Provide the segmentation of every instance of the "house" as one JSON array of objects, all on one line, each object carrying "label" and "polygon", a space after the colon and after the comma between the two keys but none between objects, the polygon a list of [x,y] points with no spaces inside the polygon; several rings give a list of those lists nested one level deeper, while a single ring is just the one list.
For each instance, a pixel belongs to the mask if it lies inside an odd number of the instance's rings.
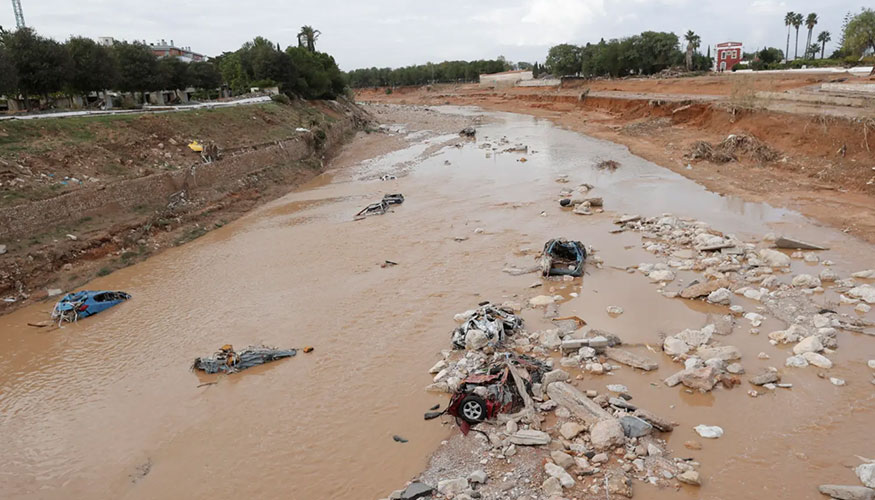
[{"label": "house", "polygon": [[727,70],[731,71],[734,66],[742,61],[743,55],[743,44],[739,42],[724,42],[716,45],[716,50],[715,71],[722,72]]},{"label": "house", "polygon": [[168,45],[163,38],[159,43],[149,44],[149,47],[157,58],[171,57],[175,57],[184,62],[196,62],[203,61],[207,58],[201,54],[193,52],[190,47],[176,47],[172,39]]},{"label": "house", "polygon": [[479,75],[480,86],[483,87],[490,88],[513,87],[519,82],[533,79],[533,72],[530,70],[519,70],[515,71],[509,71],[497,73]]}]

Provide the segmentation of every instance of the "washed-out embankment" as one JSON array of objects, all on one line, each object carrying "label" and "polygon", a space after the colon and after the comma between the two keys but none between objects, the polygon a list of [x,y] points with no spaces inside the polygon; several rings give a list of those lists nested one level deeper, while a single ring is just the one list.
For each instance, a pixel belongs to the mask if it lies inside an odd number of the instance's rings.
[{"label": "washed-out embankment", "polygon": [[[41,135],[33,141],[47,142],[53,146],[41,153],[38,149],[5,161],[5,166],[17,160],[19,169],[25,169],[36,178],[37,172],[57,164],[57,171],[88,178],[77,173],[93,167],[101,175],[81,187],[53,196],[0,207],[0,245],[5,245],[5,253],[0,255],[0,314],[47,296],[51,289],[68,291],[96,276],[132,264],[168,246],[179,245],[225,224],[258,204],[282,196],[292,188],[320,174],[324,164],[356,132],[372,120],[367,113],[348,100],[243,106],[216,113],[184,112],[158,118],[150,116],[114,121],[106,135],[100,131],[75,144],[65,137],[58,143],[69,144],[77,159],[74,166],[66,160],[70,153],[59,153],[50,136],[56,127],[40,127]],[[118,138],[138,133],[141,138],[149,124],[156,125],[142,142],[138,137],[127,149],[132,160],[116,159],[122,166],[112,170],[101,169],[100,164]],[[219,159],[206,163],[187,148],[186,140],[195,136],[202,143],[219,145]],[[129,172],[142,163],[154,161],[150,152],[177,164],[169,170]],[[60,162],[52,155],[65,154]],[[163,151],[183,152],[171,155]],[[111,156],[119,152],[113,146]]]}]

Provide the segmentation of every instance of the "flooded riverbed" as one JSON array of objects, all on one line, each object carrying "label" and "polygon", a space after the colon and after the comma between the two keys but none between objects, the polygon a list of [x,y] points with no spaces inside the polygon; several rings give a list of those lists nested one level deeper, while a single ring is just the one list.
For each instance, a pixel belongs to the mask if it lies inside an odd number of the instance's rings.
[{"label": "flooded riverbed", "polygon": [[[0,434],[5,442],[0,458],[0,488],[8,498],[229,498],[242,491],[255,498],[380,498],[424,469],[429,454],[454,430],[436,421],[422,421],[423,411],[447,398],[424,392],[430,367],[449,344],[454,315],[484,301],[520,300],[541,293],[526,288],[538,275],[511,276],[501,271],[509,263],[530,262],[545,240],[561,235],[594,246],[607,264],[601,271],[592,267],[561,313],[585,318],[591,327],[609,330],[628,343],[659,345],[659,335],[704,326],[708,314],[724,314],[724,308],[662,297],[644,277],[617,269],[653,260],[636,233],[610,234],[612,215],[629,211],[649,216],[670,212],[706,221],[716,229],[753,239],[773,230],[826,244],[834,249],[823,253],[841,276],[873,266],[871,248],[838,232],[814,226],[792,212],[710,193],[690,181],[632,155],[622,147],[559,129],[545,121],[511,114],[489,114],[475,141],[411,130],[410,147],[318,178],[314,183],[193,242],[91,283],[88,287],[126,290],[134,300],[80,323],[49,332],[27,327],[26,322],[44,319],[52,304],[40,304],[0,318]],[[677,455],[701,460],[704,487],[660,494],[687,498],[807,498],[821,482],[853,483],[849,465],[854,455],[874,455],[870,424],[875,418],[875,397],[865,360],[875,358],[875,338],[842,332],[831,372],[849,383],[838,388],[817,377],[815,369],[797,370],[787,377],[795,387],[752,399],[740,388],[701,395],[663,386],[660,380],[678,368],[662,355],[659,370],[642,376],[627,369],[614,376],[586,377],[577,386],[602,390],[607,383],[626,383],[636,402],[681,424],[667,439]],[[230,376],[202,377],[188,371],[192,360],[227,343],[240,347],[263,343],[284,347],[315,346],[313,352]],[[748,373],[770,365],[781,367],[787,351],[740,327],[730,338],[742,350]],[[585,182],[597,186],[592,195],[604,197],[608,213],[585,218],[560,209],[556,200],[560,188]],[[352,214],[389,192],[402,192],[407,200],[386,215],[353,222]],[[682,448],[700,423],[722,426],[727,434],[698,452]],[[486,142],[498,145],[504,136],[509,145],[527,144],[529,153],[500,153],[479,147]],[[545,324],[539,310],[524,311],[532,331]],[[596,170],[595,163],[606,158],[621,163],[616,171]],[[617,319],[604,313],[607,305],[620,305],[627,311]],[[444,112],[474,116],[475,110],[448,108]],[[759,351],[770,353],[772,361],[756,359]],[[382,269],[385,259],[399,264]],[[554,180],[568,174],[568,185]]]}]

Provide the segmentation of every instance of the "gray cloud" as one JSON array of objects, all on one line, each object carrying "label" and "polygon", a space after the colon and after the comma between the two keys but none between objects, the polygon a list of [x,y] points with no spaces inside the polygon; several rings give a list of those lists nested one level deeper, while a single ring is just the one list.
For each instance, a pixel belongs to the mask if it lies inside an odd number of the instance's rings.
[{"label": "gray cloud", "polygon": [[[672,31],[680,35],[690,28],[702,36],[703,47],[728,40],[745,42],[747,51],[768,45],[784,48],[787,36],[782,16],[789,10],[818,13],[820,21],[814,32],[830,31],[834,41],[827,45],[828,52],[835,48],[844,13],[862,8],[856,0],[832,0],[828,3],[806,0],[501,0],[418,2],[410,0],[324,1],[314,2],[267,0],[253,3],[224,0],[165,1],[101,0],[74,2],[55,0],[22,0],[26,22],[43,34],[62,40],[72,35],[112,36],[118,39],[154,41],[165,38],[211,56],[234,48],[260,34],[284,46],[295,43],[299,26],[309,24],[323,32],[316,47],[334,55],[343,70],[374,66],[397,66],[452,59],[493,58],[502,54],[510,60],[544,61],[548,47],[560,42],[583,43],[631,35],[645,30]],[[0,5],[0,26],[14,26],[11,4]],[[800,31],[800,49],[805,39],[804,26]]]}]

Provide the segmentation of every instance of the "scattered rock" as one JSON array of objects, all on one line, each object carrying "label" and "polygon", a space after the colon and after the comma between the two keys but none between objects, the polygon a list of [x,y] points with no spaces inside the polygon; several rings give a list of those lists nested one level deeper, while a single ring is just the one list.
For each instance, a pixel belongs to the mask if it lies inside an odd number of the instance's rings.
[{"label": "scattered rock", "polygon": [[605,349],[605,354],[608,358],[623,364],[647,371],[657,370],[658,366],[658,363],[648,358],[629,351],[617,348],[609,348],[611,347]]},{"label": "scattered rock", "polygon": [[785,362],[785,366],[790,367],[799,368],[803,368],[808,366],[808,362],[803,356],[799,355],[795,355],[787,358]]},{"label": "scattered rock", "polygon": [[590,439],[593,446],[596,450],[606,450],[618,446],[622,446],[625,442],[625,436],[623,427],[618,419],[612,417],[600,420],[590,427]]},{"label": "scattered rock", "polygon": [[5,245],[0,245],[0,255],[7,253],[7,246]]},{"label": "scattered rock", "polygon": [[576,422],[564,422],[560,427],[559,432],[561,436],[568,440],[572,440],[581,432],[586,429],[584,426]]},{"label": "scattered rock", "polygon": [[548,372],[543,376],[542,381],[542,386],[547,386],[554,382],[560,381],[563,382],[569,380],[570,376],[568,373],[560,369],[556,369]]},{"label": "scattered rock", "polygon": [[759,252],[759,256],[761,261],[768,266],[781,268],[784,267],[789,267],[791,264],[791,258],[785,254],[779,251],[771,249],[761,249]]},{"label": "scattered rock", "polygon": [[730,305],[732,293],[729,289],[725,288],[720,288],[708,294],[707,301],[715,304],[726,305]]},{"label": "scattered rock", "polygon": [[853,273],[851,276],[855,278],[868,279],[875,279],[875,269],[870,269],[866,270]]},{"label": "scattered rock", "polygon": [[566,470],[575,465],[574,459],[568,454],[558,450],[551,451],[551,457],[554,462],[561,467]]},{"label": "scattered rock", "polygon": [[481,470],[478,470],[473,472],[468,476],[468,480],[472,483],[485,484],[487,480],[487,475],[485,471]]},{"label": "scattered rock", "polygon": [[741,359],[742,355],[740,350],[734,346],[720,346],[716,347],[700,347],[696,352],[699,357],[704,360],[717,359],[724,361],[732,361]]},{"label": "scattered rock", "polygon": [[802,355],[808,363],[819,368],[826,369],[832,368],[833,364],[829,359],[822,355],[816,352],[806,352],[802,354]]},{"label": "scattered rock", "polygon": [[723,429],[718,426],[709,426],[700,424],[693,428],[701,437],[711,439],[715,439],[721,437],[723,434]]},{"label": "scattered rock", "polygon": [[863,303],[860,303],[855,306],[854,310],[862,314],[863,314],[867,313],[871,311],[872,307],[867,304]]},{"label": "scattered rock", "polygon": [[761,386],[771,383],[776,383],[780,381],[780,377],[778,373],[770,370],[767,370],[749,379],[750,383],[754,385]]},{"label": "scattered rock", "polygon": [[685,370],[681,376],[680,380],[683,385],[692,389],[698,390],[701,392],[707,392],[713,389],[717,382],[718,372],[711,366],[689,369]]},{"label": "scattered rock", "polygon": [[693,282],[679,293],[682,298],[692,299],[708,295],[721,288],[726,288],[730,286],[729,280],[724,279],[718,279],[703,283]]},{"label": "scattered rock", "polygon": [[619,418],[619,420],[624,433],[627,437],[634,438],[646,436],[652,432],[653,428],[651,424],[640,418],[630,415],[626,415]]},{"label": "scattered rock", "polygon": [[814,335],[803,338],[799,343],[797,343],[793,348],[793,352],[796,354],[801,354],[809,352],[819,352],[823,350],[823,346],[819,337]]},{"label": "scattered rock", "polygon": [[828,248],[799,240],[785,237],[779,237],[775,242],[775,246],[778,248],[788,249],[809,250],[828,250]]},{"label": "scattered rock", "polygon": [[675,278],[675,274],[670,270],[657,270],[648,274],[648,279],[649,278],[651,282],[672,282]]},{"label": "scattered rock", "polygon": [[846,385],[846,384],[845,380],[840,378],[834,377],[830,377],[829,379],[830,383],[831,383],[836,386],[842,386]]},{"label": "scattered rock", "polygon": [[634,413],[634,415],[644,420],[660,431],[665,432],[671,432],[675,425],[670,421],[659,416],[648,410],[639,407]]},{"label": "scattered rock", "polygon": [[485,332],[475,329],[470,329],[465,336],[465,347],[469,350],[480,350],[488,344],[489,338]]},{"label": "scattered rock", "polygon": [[550,476],[558,479],[563,488],[570,488],[574,486],[575,482],[573,478],[561,467],[552,463],[545,463],[544,466],[545,472]]},{"label": "scattered rock", "polygon": [[47,289],[47,295],[48,297],[52,297],[57,296],[63,294],[63,290],[59,289]]},{"label": "scattered rock", "polygon": [[414,500],[431,496],[433,488],[424,483],[418,482],[413,482],[401,493],[400,498],[402,500]]},{"label": "scattered rock", "polygon": [[689,440],[691,441],[686,441],[684,444],[685,447],[692,450],[701,450],[702,446],[700,442]]},{"label": "scattered rock", "polygon": [[821,280],[814,276],[807,274],[801,274],[794,277],[791,283],[793,287],[802,288],[815,288],[821,286]]},{"label": "scattered rock", "polygon": [[608,384],[606,387],[609,391],[617,393],[624,393],[628,392],[628,388],[624,385],[620,384]]},{"label": "scattered rock", "polygon": [[850,289],[847,293],[852,297],[860,299],[870,304],[875,304],[875,287],[868,284],[864,284]]},{"label": "scattered rock", "polygon": [[862,483],[866,486],[870,488],[875,488],[875,462],[870,462],[859,465],[855,470],[856,474]]},{"label": "scattered rock", "polygon": [[468,489],[468,480],[465,478],[458,478],[454,479],[451,479],[439,481],[437,488],[438,492],[445,496],[451,497],[455,495],[459,494]]},{"label": "scattered rock", "polygon": [[555,299],[551,296],[543,295],[542,295],[531,298],[529,302],[532,307],[544,306],[555,303]]},{"label": "scattered rock", "polygon": [[510,438],[511,443],[519,445],[532,446],[544,445],[549,444],[551,440],[550,436],[546,432],[535,430],[520,430],[513,434]]},{"label": "scattered rock", "polygon": [[692,470],[687,470],[677,475],[677,478],[680,482],[692,485],[698,486],[700,485],[699,472]]},{"label": "scattered rock", "polygon": [[624,311],[622,307],[618,306],[608,306],[606,309],[608,314],[611,315],[616,316],[621,315]]},{"label": "scattered rock", "polygon": [[609,495],[619,495],[628,498],[633,498],[633,492],[630,479],[620,470],[614,470],[607,474],[607,491]]},{"label": "scattered rock", "polygon": [[818,489],[823,494],[837,500],[871,500],[875,499],[875,490],[866,487],[860,486],[828,485],[820,485]]},{"label": "scattered rock", "polygon": [[559,479],[555,477],[549,476],[543,483],[541,488],[546,496],[551,498],[554,497],[561,497],[563,493],[561,483]]}]

